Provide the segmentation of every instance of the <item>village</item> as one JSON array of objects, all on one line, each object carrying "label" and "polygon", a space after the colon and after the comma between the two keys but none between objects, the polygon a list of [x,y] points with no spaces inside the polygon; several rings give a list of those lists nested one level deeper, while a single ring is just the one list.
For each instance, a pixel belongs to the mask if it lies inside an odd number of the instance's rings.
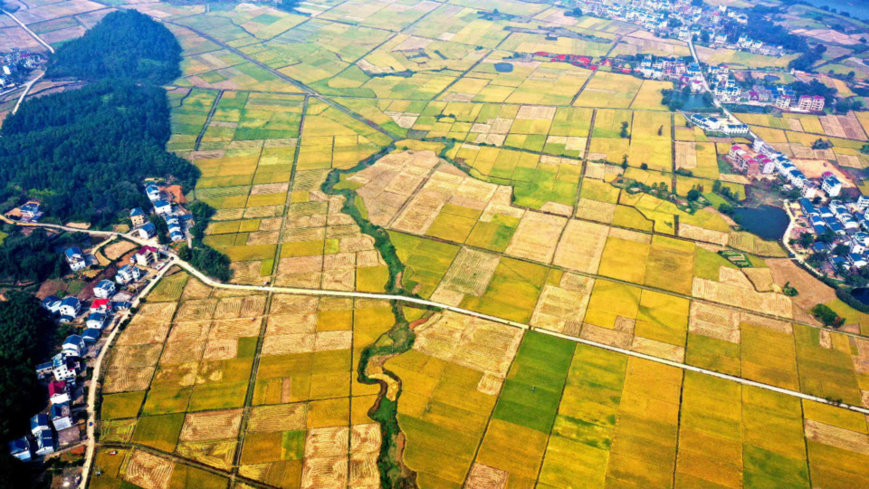
[{"label": "village", "polygon": [[[166,238],[173,243],[186,240],[193,217],[174,201],[175,195],[154,183],[145,183],[144,193],[152,203],[151,212],[146,213],[141,207],[130,210],[130,236],[139,238],[134,242],[111,238],[94,244],[86,251],[79,246],[69,246],[62,250],[63,259],[74,277],[88,282],[77,295],[62,290],[46,295],[51,286],[43,285],[37,295],[43,307],[57,323],[75,331],[64,339],[56,354],[36,367],[37,376],[44,384],[49,402],[48,406],[30,419],[30,434],[9,443],[10,453],[20,460],[27,462],[59,452],[73,449],[82,443],[86,417],[85,392],[91,381],[90,370],[105,345],[107,336],[117,329],[123,329],[139,298],[146,293],[147,286],[156,281],[169,262],[168,246],[158,244]],[[43,214],[37,201],[29,201],[23,205],[7,213],[6,217],[25,223],[37,223]],[[151,215],[164,222],[168,230],[166,236],[159,235]],[[152,245],[138,245],[147,239]]]}]

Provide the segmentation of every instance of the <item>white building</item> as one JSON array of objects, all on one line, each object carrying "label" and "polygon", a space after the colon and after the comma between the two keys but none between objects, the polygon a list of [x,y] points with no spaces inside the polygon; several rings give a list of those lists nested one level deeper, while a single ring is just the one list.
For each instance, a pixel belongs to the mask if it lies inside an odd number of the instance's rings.
[{"label": "white building", "polygon": [[822,188],[827,195],[831,197],[836,197],[840,194],[842,187],[842,183],[836,176],[831,174],[825,177],[822,181]]},{"label": "white building", "polygon": [[101,280],[94,289],[94,295],[98,298],[103,298],[103,299],[111,297],[115,293],[116,289],[114,282],[107,280]]}]

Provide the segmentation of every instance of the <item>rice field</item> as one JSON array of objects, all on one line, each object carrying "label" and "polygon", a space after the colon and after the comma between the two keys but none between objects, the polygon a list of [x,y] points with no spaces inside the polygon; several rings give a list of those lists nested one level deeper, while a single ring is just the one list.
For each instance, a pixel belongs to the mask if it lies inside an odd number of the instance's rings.
[{"label": "rice field", "polygon": [[[384,293],[391,278],[420,298],[534,327],[532,332],[465,314],[397,306],[413,329],[413,348],[369,365],[367,375],[389,380],[383,407],[394,408],[404,444],[401,460],[421,488],[603,487],[837,487],[845,481],[866,485],[866,419],[839,409],[571,341],[576,338],[856,405],[863,405],[868,345],[862,338],[810,327],[796,301],[785,296],[759,257],[742,271],[716,251],[729,248],[753,255],[784,256],[779,245],[736,230],[712,207],[688,214],[671,201],[614,187],[616,177],[672,188],[681,197],[694,187],[708,193],[719,176],[718,157],[732,141],[711,140],[660,103],[669,84],[555,61],[536,52],[589,56],[596,65],[622,35],[612,54],[685,55],[683,43],[656,38],[623,23],[563,15],[563,7],[506,0],[394,1],[325,0],[300,4],[301,16],[262,5],[195,7],[143,4],[136,7],[168,20],[183,49],[182,77],[166,91],[172,108],[170,150],[196,164],[203,175],[185,197],[205,201],[217,210],[204,241],[232,259],[233,283],[335,291]],[[209,288],[183,272],[171,273],[157,286],[114,345],[103,381],[99,439],[122,447],[115,456],[101,449],[93,487],[160,489],[250,487],[301,488],[380,487],[381,428],[371,415],[381,387],[360,382],[362,354],[396,323],[395,309],[387,301]],[[869,164],[860,154],[869,121],[859,113],[841,116],[745,114],[754,131],[796,157],[822,156],[858,169]],[[750,68],[782,65],[790,60],[700,49],[703,57]],[[72,35],[73,22],[63,16],[29,23],[48,37]],[[830,304],[859,328],[869,323],[840,303]],[[835,144],[828,154],[809,153],[819,135]],[[97,16],[79,1],[73,14],[80,25]],[[388,264],[382,251],[393,249],[400,265]],[[326,195],[324,181],[350,194]],[[743,184],[722,182],[743,198]]]}]

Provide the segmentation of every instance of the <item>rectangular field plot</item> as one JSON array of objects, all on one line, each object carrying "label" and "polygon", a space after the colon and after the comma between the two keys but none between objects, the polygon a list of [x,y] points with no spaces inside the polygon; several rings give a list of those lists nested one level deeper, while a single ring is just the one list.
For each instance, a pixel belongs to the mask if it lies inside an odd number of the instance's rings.
[{"label": "rectangular field plot", "polygon": [[616,108],[626,109],[630,107],[644,82],[636,77],[605,72],[597,72],[576,100],[573,105],[583,107]]}]

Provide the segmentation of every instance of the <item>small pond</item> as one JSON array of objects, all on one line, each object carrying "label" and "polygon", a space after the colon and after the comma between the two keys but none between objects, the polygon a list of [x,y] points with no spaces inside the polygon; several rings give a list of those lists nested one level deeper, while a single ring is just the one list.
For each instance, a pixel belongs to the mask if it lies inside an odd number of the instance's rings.
[{"label": "small pond", "polygon": [[853,289],[851,293],[853,297],[859,301],[864,304],[869,305],[869,288],[864,287],[860,288]]},{"label": "small pond", "polygon": [[497,72],[500,73],[508,73],[512,72],[514,68],[512,63],[500,62],[501,63],[496,63],[494,66]]},{"label": "small pond", "polygon": [[789,224],[789,219],[785,211],[780,208],[768,205],[763,205],[755,208],[747,207],[742,207],[735,209],[733,216],[734,220],[745,230],[757,235],[766,240],[780,240],[783,236]]}]

